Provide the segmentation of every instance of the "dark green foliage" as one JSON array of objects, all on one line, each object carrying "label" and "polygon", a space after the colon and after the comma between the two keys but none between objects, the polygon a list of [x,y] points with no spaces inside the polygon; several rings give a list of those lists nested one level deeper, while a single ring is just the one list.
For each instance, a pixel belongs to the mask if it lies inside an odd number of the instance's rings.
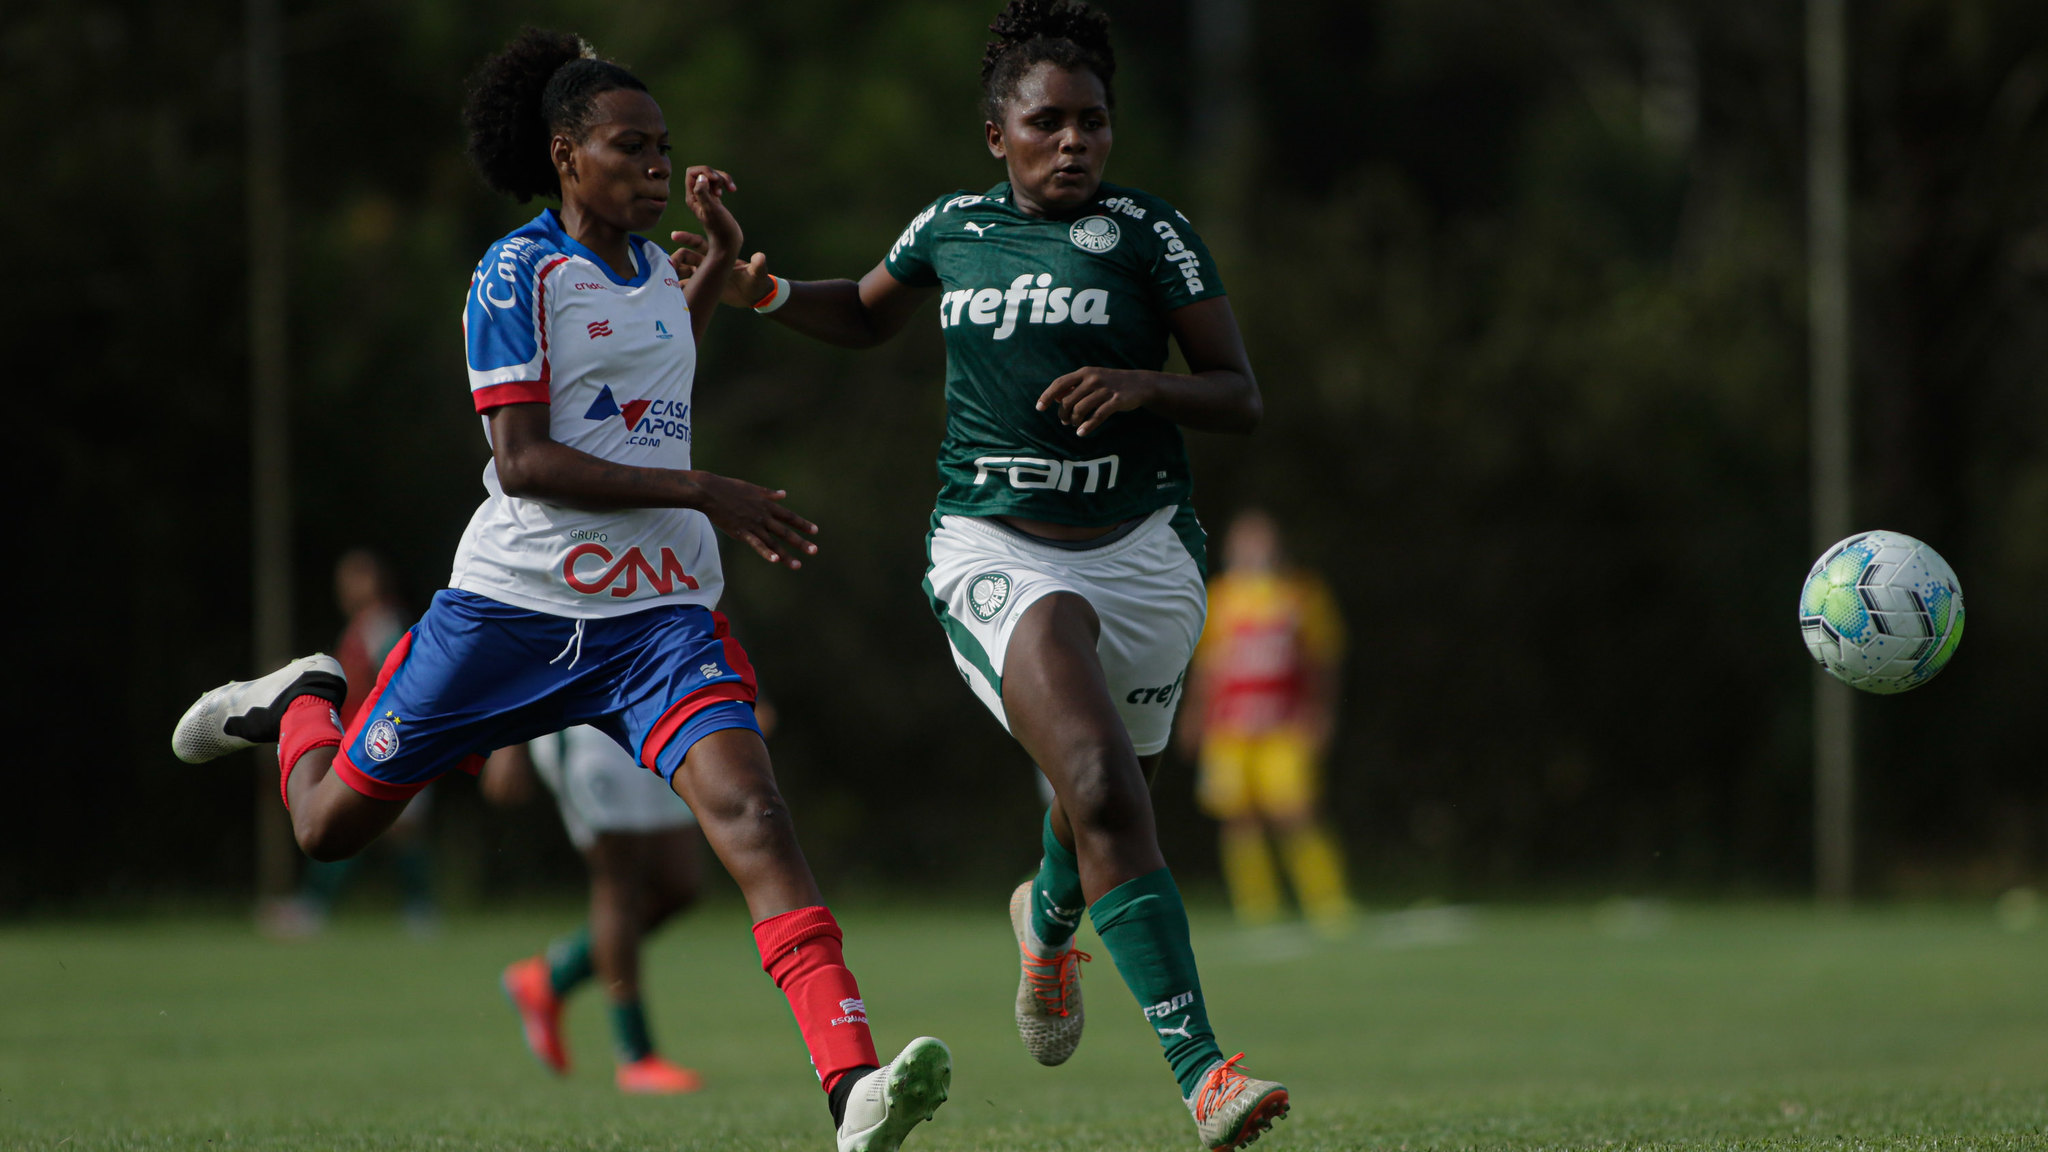
[{"label": "dark green foliage", "polygon": [[[1112,177],[1179,203],[1215,244],[1267,396],[1268,422],[1253,439],[1197,437],[1198,503],[1213,528],[1241,504],[1267,503],[1335,584],[1355,637],[1333,792],[1362,879],[1394,892],[1599,884],[1801,887],[1808,867],[1809,668],[1793,623],[1794,590],[1813,554],[1806,508],[1802,101],[1799,6],[1772,0],[1257,4],[1253,128],[1240,155],[1193,131],[1200,95],[1181,3],[1112,2],[1122,93]],[[16,576],[28,593],[8,647],[21,699],[8,803],[0,808],[0,908],[247,883],[252,786],[244,764],[178,769],[164,736],[193,693],[250,668],[240,66],[235,8],[30,1],[0,36],[0,109],[26,130],[0,194],[14,233],[5,327],[23,440]],[[462,0],[344,6],[305,0],[287,13],[299,644],[312,649],[336,633],[327,573],[343,548],[372,544],[396,559],[417,606],[443,579],[487,452],[463,388],[458,305],[483,246],[531,214],[484,190],[463,158],[463,78],[525,23],[577,30],[644,80],[665,108],[679,163],[714,162],[739,177],[732,207],[777,271],[797,277],[859,276],[932,195],[1001,178],[980,142],[976,63],[996,6],[943,2],[497,6]],[[1957,567],[1976,622],[1954,666],[1929,688],[1864,708],[1866,875],[1892,890],[2001,883],[2041,871],[2048,848],[2048,781],[2031,750],[2048,634],[2048,390],[2048,10],[2031,0],[1889,1],[1854,5],[1859,521],[1927,538]],[[1028,765],[959,683],[917,590],[941,413],[941,348],[927,316],[886,349],[847,355],[734,312],[712,326],[698,392],[701,465],[781,487],[824,528],[820,559],[791,575],[729,548],[730,609],[785,720],[772,748],[821,875],[986,886],[1029,867],[1037,818]],[[1159,794],[1169,857],[1199,876],[1212,849],[1175,764]],[[524,881],[528,837],[483,866],[482,887]],[[473,816],[458,785],[447,818]]]}]

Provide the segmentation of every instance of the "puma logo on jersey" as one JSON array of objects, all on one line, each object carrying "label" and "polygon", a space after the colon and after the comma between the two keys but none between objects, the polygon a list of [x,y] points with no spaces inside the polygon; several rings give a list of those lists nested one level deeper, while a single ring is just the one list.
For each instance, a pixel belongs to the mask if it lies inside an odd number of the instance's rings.
[{"label": "puma logo on jersey", "polygon": [[978,238],[997,225],[996,223],[982,224],[970,221],[963,224],[963,228],[974,233]]},{"label": "puma logo on jersey", "polygon": [[[942,328],[958,326],[964,322],[979,325],[997,325],[992,335],[995,340],[1007,340],[1016,330],[1019,321],[1036,325],[1065,323],[1103,325],[1110,324],[1108,291],[1098,288],[1075,290],[1067,286],[1053,287],[1050,273],[1019,274],[1007,289],[988,288],[951,290],[942,296],[940,318]],[[1024,306],[1029,302],[1028,316]]]}]

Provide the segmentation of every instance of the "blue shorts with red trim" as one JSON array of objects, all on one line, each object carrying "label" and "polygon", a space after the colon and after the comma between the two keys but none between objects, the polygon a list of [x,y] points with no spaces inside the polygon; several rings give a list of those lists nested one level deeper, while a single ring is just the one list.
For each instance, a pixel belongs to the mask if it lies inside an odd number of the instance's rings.
[{"label": "blue shorts with red trim", "polygon": [[428,611],[391,652],[371,693],[353,719],[333,768],[352,789],[377,799],[408,799],[451,768],[475,772],[489,752],[584,723],[605,731],[642,765],[669,780],[697,740],[724,728],[759,730],[753,711],[757,685],[751,664],[720,613],[698,606],[661,606],[617,617],[580,620],[517,608],[470,592],[445,588],[436,594]]}]

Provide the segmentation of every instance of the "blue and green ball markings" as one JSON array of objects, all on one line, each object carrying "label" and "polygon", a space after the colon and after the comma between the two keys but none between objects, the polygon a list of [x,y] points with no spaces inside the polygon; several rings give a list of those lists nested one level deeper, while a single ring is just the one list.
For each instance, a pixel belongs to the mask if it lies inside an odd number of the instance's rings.
[{"label": "blue and green ball markings", "polygon": [[1906,691],[1934,677],[1951,659],[1963,632],[1964,604],[1959,584],[1947,563],[1927,544],[1898,532],[1876,531],[1854,535],[1829,548],[1812,567],[1800,595],[1801,633],[1813,658],[1836,677],[1861,690],[1884,694]]}]

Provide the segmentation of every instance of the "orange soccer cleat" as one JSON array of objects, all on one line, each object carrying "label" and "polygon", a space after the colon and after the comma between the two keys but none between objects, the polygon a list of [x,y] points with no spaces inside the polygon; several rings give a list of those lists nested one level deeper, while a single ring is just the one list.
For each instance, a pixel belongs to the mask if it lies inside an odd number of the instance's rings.
[{"label": "orange soccer cleat", "polygon": [[550,1070],[558,1075],[567,1073],[569,1060],[561,1033],[562,1000],[555,994],[549,976],[549,967],[544,957],[536,956],[510,964],[502,973],[501,986],[520,1018],[526,1044],[535,1057]]},{"label": "orange soccer cleat", "polygon": [[1252,1143],[1277,1120],[1286,1116],[1290,1108],[1289,1092],[1281,1083],[1251,1078],[1236,1068],[1244,1053],[1210,1067],[1196,1093],[1185,1101],[1194,1118],[1202,1144],[1213,1152],[1228,1152]]},{"label": "orange soccer cleat", "polygon": [[621,1092],[632,1094],[666,1095],[695,1092],[702,1087],[701,1077],[693,1070],[674,1064],[655,1054],[651,1054],[636,1061],[618,1066],[616,1073],[616,1083]]},{"label": "orange soccer cleat", "polygon": [[1036,944],[1030,929],[1031,881],[1024,882],[1013,893],[1009,909],[1014,933],[1020,949],[1021,973],[1014,1014],[1026,1052],[1043,1065],[1054,1066],[1065,1062],[1078,1047],[1085,1021],[1081,995],[1079,963],[1093,958],[1074,947],[1071,940],[1055,951]]}]

